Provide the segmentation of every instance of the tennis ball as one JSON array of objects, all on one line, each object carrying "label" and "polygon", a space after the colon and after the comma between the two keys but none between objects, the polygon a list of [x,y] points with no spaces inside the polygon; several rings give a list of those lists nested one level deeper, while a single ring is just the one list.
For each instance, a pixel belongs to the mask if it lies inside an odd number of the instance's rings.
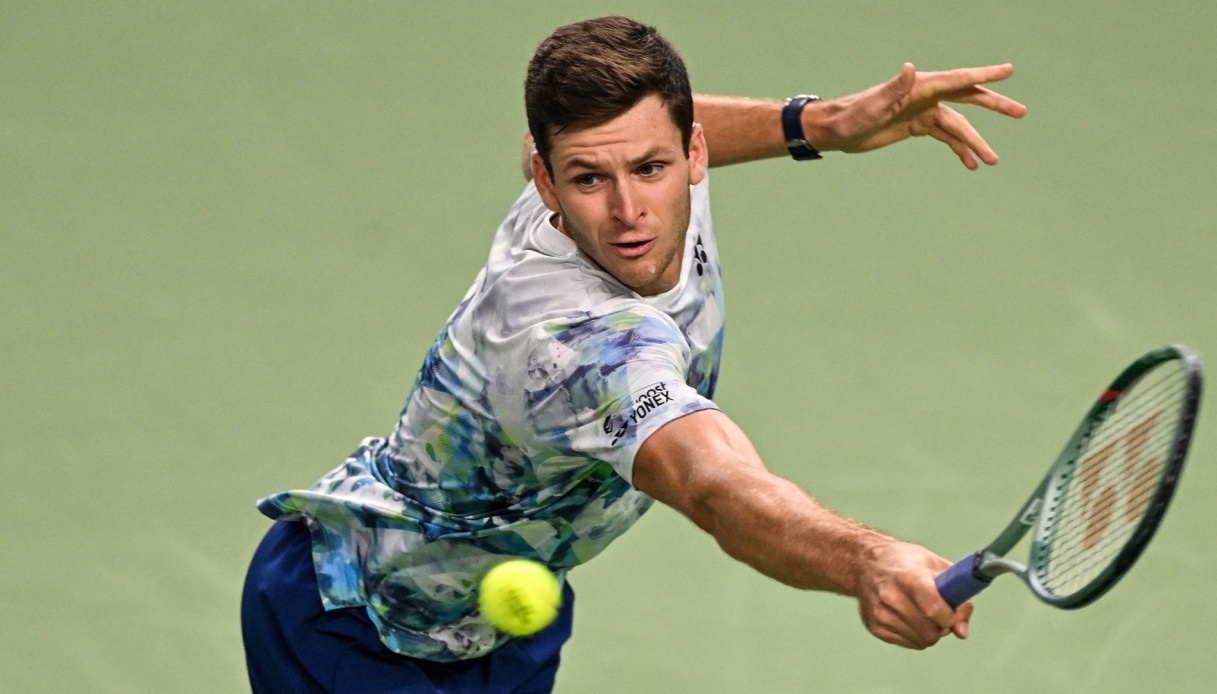
[{"label": "tennis ball", "polygon": [[561,604],[561,595],[556,576],[538,562],[521,559],[514,559],[500,563],[488,572],[481,582],[478,598],[479,607],[488,620],[499,630],[515,636],[525,636],[538,632],[553,621]]}]

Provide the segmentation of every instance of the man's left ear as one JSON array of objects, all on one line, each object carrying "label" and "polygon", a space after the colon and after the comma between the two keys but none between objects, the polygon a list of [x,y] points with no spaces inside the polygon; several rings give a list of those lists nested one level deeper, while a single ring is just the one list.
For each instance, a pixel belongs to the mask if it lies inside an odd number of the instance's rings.
[{"label": "man's left ear", "polygon": [[539,194],[547,208],[553,212],[561,212],[558,199],[554,190],[553,181],[541,155],[533,149],[530,161],[533,180]]},{"label": "man's left ear", "polygon": [[708,164],[708,150],[703,129],[700,123],[694,122],[692,128],[689,146],[689,158],[690,164],[689,181],[690,185],[697,185],[704,179]]}]

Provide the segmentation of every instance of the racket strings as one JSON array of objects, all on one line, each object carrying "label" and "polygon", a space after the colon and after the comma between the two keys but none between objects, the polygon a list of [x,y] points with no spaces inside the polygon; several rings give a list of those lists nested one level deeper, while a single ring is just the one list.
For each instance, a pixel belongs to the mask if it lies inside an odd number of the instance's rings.
[{"label": "racket strings", "polygon": [[1186,372],[1175,362],[1169,362],[1142,377],[1118,397],[1095,427],[1078,445],[1071,479],[1049,496],[1039,549],[1032,558],[1032,568],[1043,587],[1053,595],[1064,596],[1083,589],[1107,569],[1120,553],[1150,509],[1174,445],[1176,431],[1188,385]]}]

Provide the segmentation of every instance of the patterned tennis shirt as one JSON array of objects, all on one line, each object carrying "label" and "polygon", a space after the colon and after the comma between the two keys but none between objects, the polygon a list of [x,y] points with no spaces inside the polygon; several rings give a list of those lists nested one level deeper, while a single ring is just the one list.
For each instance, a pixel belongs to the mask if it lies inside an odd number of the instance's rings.
[{"label": "patterned tennis shirt", "polygon": [[395,428],[388,438],[368,438],[350,457],[307,490],[286,491],[258,501],[258,508],[272,519],[305,521],[311,531],[313,557],[322,601],[327,609],[364,606],[386,645],[400,654],[442,662],[484,656],[510,638],[489,625],[476,606],[478,580],[495,564],[509,557],[533,558],[551,568],[563,582],[569,569],[588,561],[629,528],[653,502],[631,485],[633,460],[644,439],[667,422],[698,410],[711,409],[724,327],[722,284],[709,207],[707,178],[691,189],[691,215],[678,285],[663,294],[641,298],[585,256],[555,225],[531,182],[496,232],[488,261],[430,349]]}]

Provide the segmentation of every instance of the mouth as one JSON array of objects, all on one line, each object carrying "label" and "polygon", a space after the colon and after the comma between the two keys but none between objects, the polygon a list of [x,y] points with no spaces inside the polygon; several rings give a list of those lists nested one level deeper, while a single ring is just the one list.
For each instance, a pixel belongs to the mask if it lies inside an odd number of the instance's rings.
[{"label": "mouth", "polygon": [[621,255],[628,258],[638,257],[646,253],[655,244],[655,239],[647,239],[638,241],[618,242],[609,244]]}]

